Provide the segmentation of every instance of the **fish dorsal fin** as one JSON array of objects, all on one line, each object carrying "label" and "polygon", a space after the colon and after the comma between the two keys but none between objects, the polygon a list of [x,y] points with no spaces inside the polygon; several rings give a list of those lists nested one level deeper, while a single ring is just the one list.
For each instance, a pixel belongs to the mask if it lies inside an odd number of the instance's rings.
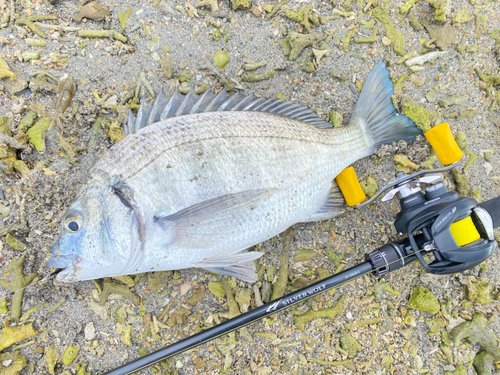
[{"label": "fish dorsal fin", "polygon": [[298,103],[282,100],[284,99],[267,99],[258,97],[254,95],[237,94],[229,95],[225,89],[217,94],[207,91],[200,96],[192,88],[187,95],[182,95],[178,89],[177,89],[168,101],[162,92],[157,97],[152,107],[143,99],[136,118],[131,112],[129,115],[129,119],[125,127],[125,134],[134,133],[143,127],[161,120],[191,114],[221,111],[252,111],[269,113],[288,118],[309,123],[319,128],[331,128],[332,124],[319,117],[314,111]]}]

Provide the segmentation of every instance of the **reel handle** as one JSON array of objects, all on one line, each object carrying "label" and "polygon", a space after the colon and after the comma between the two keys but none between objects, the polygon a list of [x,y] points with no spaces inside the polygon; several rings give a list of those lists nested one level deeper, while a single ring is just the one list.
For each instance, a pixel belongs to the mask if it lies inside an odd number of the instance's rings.
[{"label": "reel handle", "polygon": [[479,206],[480,206],[486,210],[490,215],[493,221],[493,228],[497,228],[500,227],[500,196],[489,200],[485,202],[480,203]]}]

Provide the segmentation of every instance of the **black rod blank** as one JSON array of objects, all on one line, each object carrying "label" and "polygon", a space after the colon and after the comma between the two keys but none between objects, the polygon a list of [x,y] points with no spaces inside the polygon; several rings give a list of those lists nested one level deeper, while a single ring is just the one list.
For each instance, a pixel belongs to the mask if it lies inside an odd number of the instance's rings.
[{"label": "black rod blank", "polygon": [[234,330],[245,326],[251,323],[306,299],[314,296],[332,288],[350,281],[358,277],[373,271],[373,267],[370,262],[365,262],[285,296],[280,299],[270,302],[204,331],[167,346],[155,352],[139,358],[103,374],[104,375],[127,375],[154,364],[202,344]]}]

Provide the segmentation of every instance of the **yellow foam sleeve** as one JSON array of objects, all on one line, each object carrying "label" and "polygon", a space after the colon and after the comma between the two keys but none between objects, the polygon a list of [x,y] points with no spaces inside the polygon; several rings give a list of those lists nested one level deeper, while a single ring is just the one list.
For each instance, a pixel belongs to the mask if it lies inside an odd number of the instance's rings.
[{"label": "yellow foam sleeve", "polygon": [[353,167],[348,167],[341,172],[335,179],[341,190],[343,194],[346,201],[347,205],[353,206],[362,202],[367,198],[363,191],[360,185]]},{"label": "yellow foam sleeve", "polygon": [[453,237],[458,246],[463,246],[471,243],[480,239],[480,235],[473,222],[472,218],[469,216],[466,218],[455,222],[450,225],[450,230]]},{"label": "yellow foam sleeve", "polygon": [[441,163],[444,165],[448,165],[454,163],[462,158],[463,154],[456,142],[454,138],[448,123],[443,123],[434,127],[425,133],[426,138],[433,148],[437,154]]}]

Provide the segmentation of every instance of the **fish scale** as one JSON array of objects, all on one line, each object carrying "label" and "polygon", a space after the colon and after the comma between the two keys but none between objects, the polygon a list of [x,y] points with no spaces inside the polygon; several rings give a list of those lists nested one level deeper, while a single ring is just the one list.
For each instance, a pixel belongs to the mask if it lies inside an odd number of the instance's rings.
[{"label": "fish scale", "polygon": [[[49,266],[65,269],[57,275],[60,280],[71,281],[152,271],[197,267],[249,281],[257,280],[253,261],[263,253],[245,250],[278,234],[295,223],[330,219],[341,213],[343,205],[342,196],[333,180],[338,173],[355,161],[370,154],[381,145],[400,140],[412,141],[421,131],[406,116],[398,115],[392,103],[393,87],[384,64],[378,64],[369,75],[347,127],[332,129],[331,125],[300,104],[241,95],[230,96],[226,93],[197,95],[191,91],[185,98],[177,91],[169,100],[160,94],[153,105],[142,103],[137,117],[130,113],[125,129],[127,136],[105,153],[92,170],[90,180],[81,187],[76,201],[68,209]],[[157,118],[164,119],[151,124]]]}]

